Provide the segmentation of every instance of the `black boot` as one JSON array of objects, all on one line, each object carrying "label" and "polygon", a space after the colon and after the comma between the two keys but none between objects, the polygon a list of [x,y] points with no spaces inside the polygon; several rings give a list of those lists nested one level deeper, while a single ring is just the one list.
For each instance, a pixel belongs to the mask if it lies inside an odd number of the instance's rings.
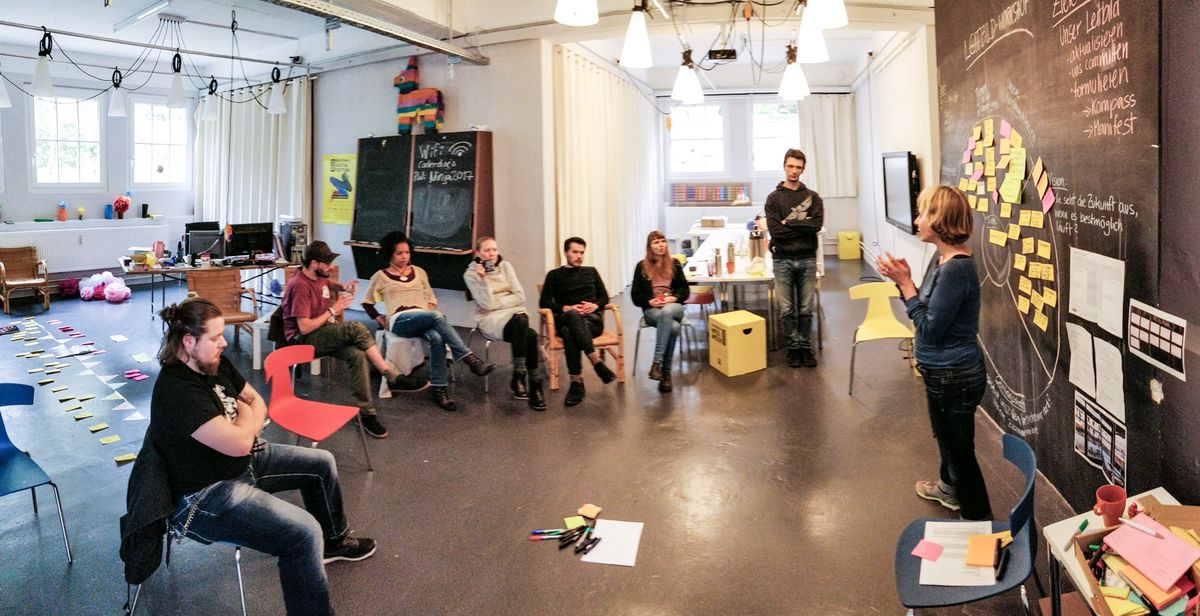
[{"label": "black boot", "polygon": [[661,379],[663,373],[661,369],[661,363],[657,361],[654,361],[649,371],[648,378],[656,381]]},{"label": "black boot", "polygon": [[658,382],[658,391],[662,393],[668,393],[673,390],[670,372],[663,371],[660,376],[661,376]]},{"label": "black boot", "polygon": [[446,387],[435,387],[432,388],[432,395],[435,403],[445,411],[452,412],[457,410],[457,405],[451,398],[449,395]]},{"label": "black boot", "polygon": [[494,370],[495,366],[494,364],[484,362],[479,357],[472,353],[468,356],[464,357],[462,361],[467,364],[472,373],[478,376],[485,376],[489,374]]},{"label": "black boot", "polygon": [[583,381],[577,381],[571,380],[565,400],[565,406],[572,406],[577,405],[583,401],[585,394],[585,389]]},{"label": "black boot", "polygon": [[515,399],[528,399],[529,395],[526,383],[526,373],[518,373],[514,371],[510,381],[510,389],[511,387]]},{"label": "black boot", "polygon": [[530,373],[528,387],[528,403],[531,409],[538,411],[545,411],[547,407],[543,389],[542,379]]}]

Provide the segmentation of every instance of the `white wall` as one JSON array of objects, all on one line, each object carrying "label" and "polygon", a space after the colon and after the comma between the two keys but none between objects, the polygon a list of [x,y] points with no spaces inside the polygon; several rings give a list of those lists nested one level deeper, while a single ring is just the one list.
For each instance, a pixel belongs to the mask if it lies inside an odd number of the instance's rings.
[{"label": "white wall", "polygon": [[882,156],[884,152],[911,151],[917,156],[923,188],[939,182],[939,141],[937,133],[936,63],[933,26],[910,33],[897,33],[880,42],[873,63],[854,85],[859,129],[859,216],[862,223],[863,241],[868,253],[882,254],[885,250],[908,260],[914,271],[914,277],[919,281],[932,252],[914,236],[886,222],[884,218]]},{"label": "white wall", "polygon": [[[454,80],[448,77],[443,55],[429,55],[420,57],[420,86],[442,89],[446,102],[444,132],[469,130],[469,125],[487,125],[493,133],[494,187],[496,233],[503,255],[512,261],[529,299],[529,308],[536,309],[536,286],[553,263],[557,250],[552,244],[554,221],[553,124],[551,49],[546,41],[534,40],[490,46],[485,50],[492,63],[484,67],[458,63]],[[323,73],[314,85],[314,238],[324,240],[343,255],[336,261],[343,273],[355,272],[349,247],[341,245],[350,238],[350,226],[321,223],[321,160],[325,154],[355,153],[358,138],[396,134],[396,94],[392,78],[404,68],[406,58]],[[461,292],[439,290],[439,307],[455,325],[469,325],[472,308]]]}]

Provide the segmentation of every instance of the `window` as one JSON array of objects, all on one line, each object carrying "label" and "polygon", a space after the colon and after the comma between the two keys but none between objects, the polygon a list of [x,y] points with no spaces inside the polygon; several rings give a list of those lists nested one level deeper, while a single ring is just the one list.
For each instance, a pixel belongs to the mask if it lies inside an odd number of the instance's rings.
[{"label": "window", "polygon": [[721,105],[697,105],[693,106],[678,106],[670,112],[670,174],[705,173],[721,173],[725,171],[725,150],[723,109]]},{"label": "window", "polygon": [[795,102],[754,103],[752,117],[752,143],[753,171],[758,172],[779,172],[783,166],[783,156],[787,149],[797,147],[799,132],[799,123],[798,108]]},{"label": "window", "polygon": [[96,99],[84,100],[63,97],[49,98],[36,97],[34,107],[34,148],[35,184],[101,184],[100,136],[100,120],[99,105]]},{"label": "window", "polygon": [[171,108],[164,104],[135,101],[133,105],[133,184],[185,184],[188,178],[188,127],[185,117],[186,108]]}]

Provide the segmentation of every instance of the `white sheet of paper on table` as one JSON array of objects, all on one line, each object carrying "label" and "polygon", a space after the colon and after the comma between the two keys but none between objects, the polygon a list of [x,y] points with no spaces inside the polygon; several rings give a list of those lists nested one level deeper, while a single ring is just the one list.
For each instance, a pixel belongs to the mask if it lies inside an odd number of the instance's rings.
[{"label": "white sheet of paper on table", "polygon": [[986,586],[995,584],[995,573],[993,567],[978,567],[966,565],[968,536],[990,534],[993,530],[991,521],[979,522],[926,522],[924,538],[944,547],[941,555],[936,561],[922,560],[920,570],[919,583],[923,585],[954,586]]},{"label": "white sheet of paper on table", "polygon": [[596,524],[593,534],[601,539],[590,552],[581,558],[582,562],[618,565],[631,567],[635,565],[644,523],[599,519]]}]

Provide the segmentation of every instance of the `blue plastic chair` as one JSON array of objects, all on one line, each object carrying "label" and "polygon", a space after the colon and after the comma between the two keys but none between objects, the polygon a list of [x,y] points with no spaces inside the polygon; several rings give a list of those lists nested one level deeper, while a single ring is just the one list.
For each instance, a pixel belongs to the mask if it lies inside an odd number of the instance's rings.
[{"label": "blue plastic chair", "polygon": [[926,522],[953,522],[937,518],[922,518],[914,520],[903,532],[898,542],[895,557],[895,574],[897,590],[903,605],[909,608],[926,608],[950,606],[974,602],[1006,592],[1023,584],[1032,573],[1041,597],[1045,595],[1035,564],[1038,545],[1038,533],[1033,516],[1034,488],[1036,473],[1036,458],[1034,452],[1024,440],[1006,433],[1003,437],[1003,455],[1023,473],[1026,483],[1024,493],[1012,510],[1007,522],[993,522],[993,532],[1013,531],[1013,541],[1008,547],[1009,559],[1003,576],[994,585],[958,587],[921,585],[919,581],[921,559],[910,554],[924,535]]},{"label": "blue plastic chair", "polygon": [[[17,448],[12,442],[6,431],[2,415],[0,415],[0,497],[28,489],[33,499],[33,514],[37,515],[38,510],[35,487],[48,484],[53,489],[59,514],[68,563],[72,563],[73,559],[57,486],[37,463],[33,461],[29,454]],[[33,386],[10,383],[0,383],[0,406],[32,405],[34,397]]]}]

